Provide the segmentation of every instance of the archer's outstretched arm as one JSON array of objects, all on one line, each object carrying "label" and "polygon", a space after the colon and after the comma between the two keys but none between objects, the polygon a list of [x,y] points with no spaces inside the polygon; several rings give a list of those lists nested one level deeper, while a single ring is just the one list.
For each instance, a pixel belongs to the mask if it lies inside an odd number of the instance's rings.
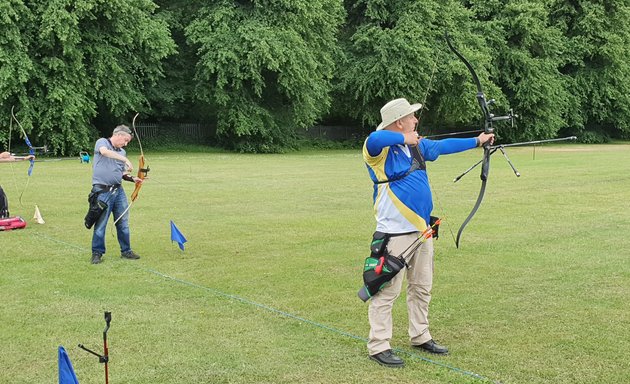
[{"label": "archer's outstretched arm", "polygon": [[0,162],[12,162],[28,160],[34,159],[35,157],[34,155],[22,156],[14,156],[10,154],[12,153],[7,152],[3,152],[1,153],[0,154]]}]

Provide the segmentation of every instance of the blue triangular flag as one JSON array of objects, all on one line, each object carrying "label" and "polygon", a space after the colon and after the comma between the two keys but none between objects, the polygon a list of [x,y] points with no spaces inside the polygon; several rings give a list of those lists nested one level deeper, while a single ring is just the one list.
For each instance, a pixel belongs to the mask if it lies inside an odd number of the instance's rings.
[{"label": "blue triangular flag", "polygon": [[179,246],[179,247],[183,252],[184,248],[184,243],[188,241],[186,239],[183,235],[175,225],[173,221],[171,219],[170,223],[171,229],[171,240],[177,242]]},{"label": "blue triangular flag", "polygon": [[79,384],[78,380],[76,376],[71,362],[63,346],[59,346],[58,351],[58,360],[59,380],[59,384]]}]

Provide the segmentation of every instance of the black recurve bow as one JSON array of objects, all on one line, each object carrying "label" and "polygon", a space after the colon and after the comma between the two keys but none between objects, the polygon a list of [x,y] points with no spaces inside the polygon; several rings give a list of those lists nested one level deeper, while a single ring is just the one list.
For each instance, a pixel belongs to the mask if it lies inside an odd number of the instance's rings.
[{"label": "black recurve bow", "polygon": [[[512,144],[492,145],[489,141],[483,144],[484,151],[482,159],[463,173],[454,180],[455,182],[480,164],[482,165],[481,174],[481,187],[475,205],[459,229],[456,238],[456,247],[459,248],[459,244],[463,230],[473,217],[481,204],[484,196],[489,172],[490,162],[490,158],[498,149],[503,154],[517,177],[521,176],[505,153],[504,148],[509,147],[532,145],[549,142],[576,140],[575,135],[570,137],[514,143]],[[467,59],[454,48],[447,31],[445,37],[447,44],[453,53],[465,64],[472,76],[474,82],[477,88],[476,98],[481,109],[484,119],[483,132],[489,134],[494,133],[493,123],[499,121],[509,121],[513,122],[516,116],[510,108],[508,115],[496,116],[490,112],[490,106],[495,103],[494,99],[487,100],[478,77],[474,69]]]},{"label": "black recurve bow", "polygon": [[[447,31],[445,37],[447,44],[453,53],[465,64],[472,76],[474,82],[477,88],[476,98],[483,114],[484,121],[483,132],[489,134],[494,133],[493,123],[497,121],[513,120],[514,116],[511,109],[509,114],[504,116],[496,116],[490,112],[490,107],[494,102],[494,100],[487,100],[478,77],[474,69],[467,59],[458,51],[454,48]],[[459,244],[462,232],[466,226],[474,216],[482,202],[485,192],[489,172],[490,162],[490,158],[493,149],[489,141],[483,145],[484,150],[483,157],[481,161],[482,165],[481,174],[481,187],[475,204],[472,210],[459,229],[456,238],[456,247],[459,248]]]}]

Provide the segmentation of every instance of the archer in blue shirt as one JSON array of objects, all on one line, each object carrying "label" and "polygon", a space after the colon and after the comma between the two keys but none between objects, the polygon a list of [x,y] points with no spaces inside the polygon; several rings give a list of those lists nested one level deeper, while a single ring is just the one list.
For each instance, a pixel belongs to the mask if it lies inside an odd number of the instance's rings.
[{"label": "archer in blue shirt", "polygon": [[[382,123],[366,139],[363,149],[363,156],[373,185],[373,197],[376,231],[387,234],[387,253],[394,256],[403,255],[420,237],[430,225],[430,214],[433,208],[432,197],[426,170],[426,161],[434,161],[441,155],[456,153],[479,147],[487,142],[493,143],[494,135],[482,133],[475,138],[433,140],[423,139],[415,132],[418,120],[414,113],[422,108],[421,104],[411,104],[403,98],[390,101],[381,110]],[[412,346],[431,353],[446,354],[449,349],[434,342],[430,334],[428,324],[428,312],[431,295],[433,272],[433,242],[431,236],[409,255],[405,255],[408,267],[399,273],[371,299],[368,313],[370,325],[370,331],[367,345],[370,358],[385,366],[394,367],[404,366],[404,361],[392,352],[390,342],[392,335],[392,310],[394,301],[400,294],[404,274],[408,279],[407,302],[409,317],[409,335]]]}]

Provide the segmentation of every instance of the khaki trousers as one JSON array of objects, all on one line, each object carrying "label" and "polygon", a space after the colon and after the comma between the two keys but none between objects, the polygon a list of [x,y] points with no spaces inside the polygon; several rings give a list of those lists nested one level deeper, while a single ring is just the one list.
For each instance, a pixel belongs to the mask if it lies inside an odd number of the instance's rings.
[{"label": "khaki trousers", "polygon": [[[432,338],[429,332],[428,317],[429,304],[431,297],[434,259],[433,238],[428,238],[413,255],[405,257],[410,268],[401,270],[391,281],[389,285],[371,298],[368,312],[370,331],[367,345],[369,354],[373,355],[391,349],[390,342],[393,331],[392,309],[394,302],[400,294],[405,274],[408,280],[407,293],[407,302],[409,322],[408,334],[412,345],[418,345],[428,341]],[[398,256],[410,246],[418,238],[419,232],[391,237],[386,248],[391,255]]]}]

